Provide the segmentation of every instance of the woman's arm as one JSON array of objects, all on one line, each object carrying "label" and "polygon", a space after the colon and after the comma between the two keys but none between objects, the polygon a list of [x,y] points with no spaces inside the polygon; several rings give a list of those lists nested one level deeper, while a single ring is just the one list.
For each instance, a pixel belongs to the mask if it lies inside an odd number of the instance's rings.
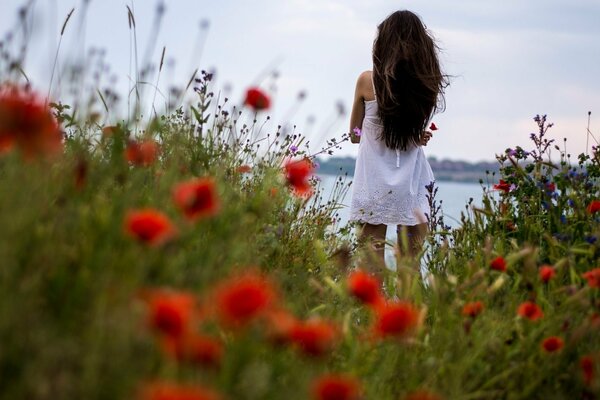
[{"label": "woman's arm", "polygon": [[370,76],[367,72],[363,72],[359,77],[357,81],[350,119],[350,137],[352,143],[360,143],[360,136],[355,134],[354,129],[357,128],[362,131],[362,124],[364,117],[365,113],[364,96],[364,86],[367,77],[370,81]]}]

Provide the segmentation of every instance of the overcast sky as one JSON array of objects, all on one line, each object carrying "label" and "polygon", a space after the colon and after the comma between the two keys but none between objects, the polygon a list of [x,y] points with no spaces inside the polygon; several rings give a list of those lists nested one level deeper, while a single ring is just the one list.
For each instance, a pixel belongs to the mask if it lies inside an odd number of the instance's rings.
[{"label": "overcast sky", "polygon": [[[275,106],[268,114],[272,116],[271,131],[287,116],[300,91],[306,91],[307,97],[291,118],[299,132],[309,134],[313,143],[323,142],[325,137],[340,136],[348,130],[348,115],[331,127],[338,101],[350,108],[356,79],[362,71],[371,69],[371,48],[377,24],[396,9],[409,9],[420,15],[443,49],[442,60],[445,71],[453,77],[446,94],[447,110],[433,118],[439,128],[426,150],[429,156],[476,161],[493,159],[495,154],[515,145],[530,148],[529,133],[535,130],[533,115],[546,113],[555,126],[550,132],[561,142],[566,136],[568,151],[575,154],[586,150],[587,111],[592,111],[591,132],[600,138],[600,0],[422,0],[418,1],[362,0],[232,0],[210,1],[166,0],[164,17],[151,58],[157,64],[166,45],[166,65],[159,86],[165,91],[172,84],[184,85],[195,66],[216,71],[215,90],[231,88],[227,94],[238,104],[246,87],[257,83],[272,93]],[[61,57],[73,57],[92,47],[105,49],[111,75],[118,77],[116,88],[126,96],[130,58],[129,32],[126,4],[134,7],[140,58],[144,58],[156,13],[157,0],[90,0],[87,12],[82,0],[38,0],[34,5],[34,15],[30,20],[36,28],[28,54],[26,69],[38,87],[47,89],[53,59],[61,27],[70,9],[76,7],[61,48]],[[0,18],[1,37],[17,23],[17,11],[24,2],[20,0],[0,0],[2,7]],[[201,21],[209,21],[204,49],[197,60]],[[358,147],[348,144],[337,155],[355,155]],[[276,83],[262,72],[275,68],[279,73]]]}]

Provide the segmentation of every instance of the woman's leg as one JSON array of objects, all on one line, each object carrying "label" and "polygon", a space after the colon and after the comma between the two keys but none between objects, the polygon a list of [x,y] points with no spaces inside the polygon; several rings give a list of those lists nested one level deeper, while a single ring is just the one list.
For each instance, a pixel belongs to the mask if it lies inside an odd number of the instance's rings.
[{"label": "woman's leg", "polygon": [[385,266],[384,253],[385,248],[386,232],[387,226],[384,224],[375,225],[366,223],[360,226],[359,242],[362,246],[366,246],[366,248],[372,250],[376,257],[375,266],[371,265],[371,269],[378,273],[380,272],[379,270]]},{"label": "woman's leg", "polygon": [[406,236],[408,241],[407,245],[408,249],[408,255],[413,257],[419,254],[422,249],[424,241],[427,231],[427,223],[424,223],[412,226],[408,226],[398,225],[397,228],[398,240],[398,248],[401,253],[404,248],[402,241],[404,235],[402,231],[406,229]]}]

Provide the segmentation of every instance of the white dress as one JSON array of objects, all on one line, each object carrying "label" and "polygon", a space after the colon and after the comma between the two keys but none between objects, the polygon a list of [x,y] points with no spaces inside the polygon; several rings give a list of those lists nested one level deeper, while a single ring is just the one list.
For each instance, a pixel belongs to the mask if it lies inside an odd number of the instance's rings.
[{"label": "white dress", "polygon": [[376,225],[380,224],[413,226],[426,221],[425,213],[429,212],[425,186],[434,181],[433,173],[421,146],[411,144],[405,151],[391,149],[386,146],[384,141],[379,139],[383,125],[377,114],[377,100],[365,101],[365,116],[363,122],[357,159],[355,168],[349,220]]}]

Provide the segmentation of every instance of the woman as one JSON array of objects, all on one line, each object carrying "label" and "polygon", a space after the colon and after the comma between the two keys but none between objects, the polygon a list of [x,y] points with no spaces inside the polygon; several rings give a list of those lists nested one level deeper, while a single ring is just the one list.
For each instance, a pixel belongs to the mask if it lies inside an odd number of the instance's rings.
[{"label": "woman", "polygon": [[[355,168],[350,218],[361,225],[360,242],[371,242],[383,266],[385,240],[387,225],[395,225],[399,234],[405,228],[409,239],[408,250],[410,255],[416,255],[421,249],[427,227],[425,214],[428,209],[425,186],[435,179],[422,148],[431,138],[431,132],[426,130],[432,115],[443,105],[443,92],[448,83],[447,78],[441,71],[436,44],[417,15],[409,11],[397,11],[385,19],[378,27],[378,32],[373,47],[373,71],[365,71],[358,77],[350,122],[350,135],[353,143],[360,143]],[[399,246],[402,235],[398,234]]]}]

